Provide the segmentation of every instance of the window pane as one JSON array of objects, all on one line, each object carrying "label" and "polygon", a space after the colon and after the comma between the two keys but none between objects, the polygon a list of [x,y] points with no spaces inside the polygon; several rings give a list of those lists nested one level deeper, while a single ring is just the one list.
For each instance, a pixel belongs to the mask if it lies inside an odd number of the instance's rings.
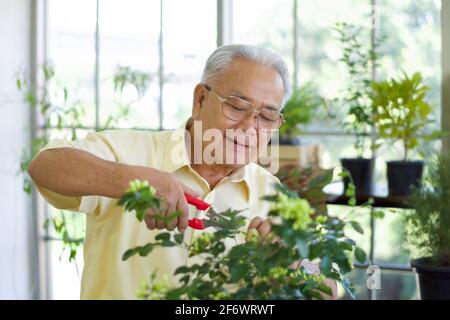
[{"label": "window pane", "polygon": [[179,0],[164,1],[163,12],[163,49],[164,73],[163,106],[163,127],[168,128],[177,128],[191,113],[194,87],[200,80],[202,71],[207,58],[216,49],[217,22],[216,1],[198,0],[187,1]]},{"label": "window pane", "polygon": [[384,209],[385,217],[382,219],[376,220],[375,231],[375,237],[376,241],[375,248],[375,262],[383,262],[408,265],[410,260],[408,251],[404,244],[405,241],[404,236],[405,224],[403,220],[407,210],[393,209]]},{"label": "window pane", "polygon": [[356,155],[356,152],[353,145],[354,137],[346,135],[304,135],[300,137],[302,144],[307,145],[313,144],[316,145],[320,145],[322,150],[321,158],[321,165],[327,168],[336,167],[340,166],[340,158],[352,157]]},{"label": "window pane", "polygon": [[[100,2],[99,13],[100,49],[100,122],[102,126],[158,128],[159,124],[158,101],[159,94],[158,73],[159,59],[158,48],[160,13],[159,1],[133,0],[129,1],[109,0]],[[118,70],[118,66],[129,67],[129,71],[143,73],[150,77],[149,87],[142,99],[132,85],[126,85],[123,91],[114,89],[114,76]],[[109,117],[118,115],[123,104],[130,106],[129,121],[122,116],[118,122],[108,122]],[[128,71],[127,75],[132,75]]]},{"label": "window pane", "polygon": [[377,291],[377,300],[416,300],[418,299],[417,295],[415,274],[411,273],[403,273],[387,271],[381,271],[381,289]]},{"label": "window pane", "polygon": [[273,50],[282,55],[286,62],[291,73],[293,72],[293,61],[292,57],[293,39],[293,0],[272,1],[268,0],[247,0],[245,1],[235,1],[233,4],[233,42],[262,46]]},{"label": "window pane", "polygon": [[403,71],[410,75],[417,71],[421,72],[431,89],[427,99],[434,106],[434,117],[437,121],[434,128],[439,128],[440,119],[441,97],[441,6],[441,0],[401,0],[395,1],[379,0],[378,8],[380,20],[381,33],[388,37],[381,49],[382,57],[378,78],[401,76]]},{"label": "window pane", "polygon": [[95,86],[94,81],[95,59],[95,35],[96,13],[96,2],[89,0],[71,1],[73,0],[48,0],[48,60],[54,64],[56,77],[60,84],[67,87],[69,91],[69,96],[77,100],[81,101],[87,114],[81,118],[84,125],[89,126],[93,126],[95,122],[95,111],[94,100]]},{"label": "window pane", "polygon": [[[298,14],[299,24],[298,57],[299,64],[298,79],[298,83],[301,85],[311,81],[318,88],[319,94],[331,100],[339,96],[347,84],[348,77],[348,73],[345,67],[339,60],[342,55],[341,45],[336,36],[334,29],[336,22],[344,22],[367,28],[371,25],[369,20],[370,8],[370,1],[350,0],[331,1],[325,0],[303,0],[299,1]],[[330,125],[330,120],[323,116],[309,126],[309,130],[325,130],[342,131],[342,129],[336,126]],[[370,39],[368,32],[366,44],[369,49]],[[339,115],[339,111],[334,106],[333,111]]]},{"label": "window pane", "polygon": [[[348,279],[350,280],[354,287],[356,291],[356,295],[355,296],[356,300],[366,300],[370,299],[369,294],[366,283],[367,279],[367,275],[366,270],[362,269],[355,269],[347,275]],[[338,286],[338,299],[345,300],[349,300],[353,299],[350,296],[342,287]]]},{"label": "window pane", "polygon": [[80,297],[80,285],[83,266],[83,253],[81,247],[77,255],[76,262],[69,262],[69,253],[67,249],[64,253],[63,251],[62,242],[57,240],[49,242],[51,250],[51,268],[52,298],[56,300],[78,300]]}]

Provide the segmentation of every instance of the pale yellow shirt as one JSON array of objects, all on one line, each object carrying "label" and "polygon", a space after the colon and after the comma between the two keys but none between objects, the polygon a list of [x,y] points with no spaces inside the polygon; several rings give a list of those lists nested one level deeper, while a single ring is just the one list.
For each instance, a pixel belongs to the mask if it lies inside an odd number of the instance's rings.
[{"label": "pale yellow shirt", "polygon": [[[144,222],[139,222],[133,213],[123,211],[122,207],[116,205],[118,200],[100,196],[68,197],[60,195],[38,186],[38,190],[47,201],[56,208],[83,212],[87,216],[86,235],[84,246],[84,268],[81,283],[81,299],[136,299],[139,288],[143,281],[147,280],[156,268],[159,280],[166,273],[169,277],[170,283],[174,285],[177,281],[172,275],[177,267],[191,263],[187,250],[178,247],[156,249],[146,257],[134,256],[126,261],[122,261],[122,255],[128,249],[151,242],[160,230],[149,231]],[[97,133],[91,131],[85,138],[74,141],[53,140],[43,150],[61,147],[71,147],[84,150],[107,160],[128,164],[146,166],[173,173],[180,181],[198,193],[206,201],[212,204],[218,212],[231,208],[237,210],[246,209],[242,214],[247,217],[247,225],[254,216],[266,217],[269,210],[269,202],[260,200],[262,196],[273,193],[273,186],[278,180],[269,172],[256,164],[249,164],[219,182],[212,191],[207,182],[190,167],[184,137],[185,130],[181,128],[173,131],[151,132],[128,130],[114,130]],[[189,228],[185,231],[184,242],[190,244],[194,236],[202,232]],[[190,206],[190,217],[201,217],[203,213]]]}]

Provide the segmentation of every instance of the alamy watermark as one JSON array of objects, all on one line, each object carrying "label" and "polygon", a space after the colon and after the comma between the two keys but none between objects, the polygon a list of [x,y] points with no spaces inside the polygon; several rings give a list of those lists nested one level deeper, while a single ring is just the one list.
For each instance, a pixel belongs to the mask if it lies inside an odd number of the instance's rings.
[{"label": "alamy watermark", "polygon": [[369,275],[366,282],[367,288],[371,290],[380,290],[381,288],[381,270],[379,266],[375,265],[371,265],[366,269],[366,273]]}]

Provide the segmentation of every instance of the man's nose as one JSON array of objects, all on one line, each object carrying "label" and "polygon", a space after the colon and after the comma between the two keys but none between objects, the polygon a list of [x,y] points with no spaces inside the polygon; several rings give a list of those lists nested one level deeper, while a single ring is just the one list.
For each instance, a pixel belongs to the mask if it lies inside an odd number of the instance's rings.
[{"label": "man's nose", "polygon": [[245,117],[241,122],[242,126],[243,124],[243,129],[248,129],[252,128],[257,129],[258,125],[258,120],[257,122],[258,114],[256,110],[254,110],[254,111]]}]

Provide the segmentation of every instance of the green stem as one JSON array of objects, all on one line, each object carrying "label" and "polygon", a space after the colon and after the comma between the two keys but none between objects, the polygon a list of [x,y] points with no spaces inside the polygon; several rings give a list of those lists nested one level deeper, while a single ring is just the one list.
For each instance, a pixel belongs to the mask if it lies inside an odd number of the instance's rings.
[{"label": "green stem", "polygon": [[404,161],[406,162],[407,160],[408,152],[407,139],[405,138],[403,139],[404,145]]}]

